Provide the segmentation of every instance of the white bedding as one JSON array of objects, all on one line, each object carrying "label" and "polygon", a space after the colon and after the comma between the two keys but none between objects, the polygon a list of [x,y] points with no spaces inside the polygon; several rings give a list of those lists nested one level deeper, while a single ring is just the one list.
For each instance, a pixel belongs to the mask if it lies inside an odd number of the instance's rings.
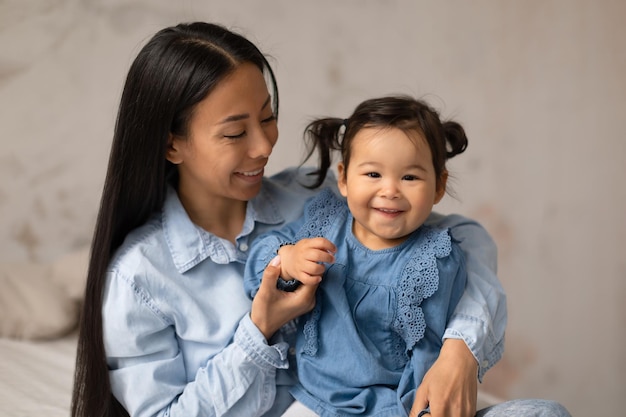
[{"label": "white bedding", "polygon": [[[4,338],[0,338],[0,417],[33,417],[37,416],[56,417],[65,417],[69,416],[76,344],[76,333],[54,340],[41,342],[31,341],[22,341]],[[316,416],[297,402],[287,412],[283,417],[311,417]],[[494,403],[496,399],[479,392],[478,409],[482,408]]]},{"label": "white bedding", "polygon": [[28,341],[21,341],[4,338],[0,338],[0,416],[7,417],[32,417],[36,416],[57,417],[65,417],[69,415],[76,345],[76,335],[71,335],[64,338],[44,342]]},{"label": "white bedding", "polygon": [[[41,342],[0,338],[0,416],[5,417],[65,417],[69,416],[76,346],[76,333],[66,337],[55,340]],[[305,417],[316,415],[299,404],[294,404],[283,417]]]}]

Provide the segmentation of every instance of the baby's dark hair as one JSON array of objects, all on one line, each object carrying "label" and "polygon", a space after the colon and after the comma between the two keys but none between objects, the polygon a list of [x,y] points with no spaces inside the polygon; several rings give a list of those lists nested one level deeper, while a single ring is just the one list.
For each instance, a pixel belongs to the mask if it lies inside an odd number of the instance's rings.
[{"label": "baby's dark hair", "polygon": [[394,95],[366,100],[359,105],[348,119],[334,118],[323,118],[317,119],[308,124],[304,132],[308,151],[305,161],[317,150],[319,157],[318,170],[313,174],[317,177],[311,188],[319,187],[324,181],[331,164],[333,151],[339,151],[347,171],[350,160],[352,140],[362,128],[398,128],[411,137],[417,132],[423,135],[429,145],[432,155],[432,160],[438,183],[446,172],[446,160],[464,152],[468,144],[465,131],[459,123],[450,120],[441,122],[438,112],[425,102],[405,95]]}]

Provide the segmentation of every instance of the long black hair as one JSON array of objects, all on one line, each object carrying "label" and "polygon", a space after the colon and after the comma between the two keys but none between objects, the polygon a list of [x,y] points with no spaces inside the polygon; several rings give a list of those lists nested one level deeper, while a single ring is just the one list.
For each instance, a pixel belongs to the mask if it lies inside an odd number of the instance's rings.
[{"label": "long black hair", "polygon": [[308,150],[305,160],[306,162],[317,150],[319,161],[318,169],[315,173],[316,179],[311,188],[316,188],[323,183],[331,164],[333,151],[340,152],[346,173],[350,160],[352,140],[361,129],[370,127],[387,128],[395,127],[402,130],[410,137],[413,132],[419,132],[424,136],[431,150],[433,164],[438,184],[446,170],[446,160],[464,152],[469,142],[463,127],[454,120],[442,121],[438,112],[424,101],[404,95],[396,95],[365,100],[359,104],[348,119],[332,117],[316,119],[309,123],[305,129],[304,134]]},{"label": "long black hair", "polygon": [[112,395],[105,355],[102,324],[102,301],[107,267],[114,253],[129,232],[144,223],[152,213],[162,208],[168,183],[177,184],[177,167],[165,159],[169,134],[186,137],[189,122],[196,105],[202,100],[227,76],[243,63],[253,63],[265,74],[271,84],[274,114],[278,116],[278,92],[274,74],[266,58],[256,46],[247,39],[219,25],[201,22],[195,22],[166,28],[155,34],[140,51],[129,69],[118,112],[104,187],[92,242],[84,302],[81,316],[71,412],[72,417],[123,416],[128,415]]}]

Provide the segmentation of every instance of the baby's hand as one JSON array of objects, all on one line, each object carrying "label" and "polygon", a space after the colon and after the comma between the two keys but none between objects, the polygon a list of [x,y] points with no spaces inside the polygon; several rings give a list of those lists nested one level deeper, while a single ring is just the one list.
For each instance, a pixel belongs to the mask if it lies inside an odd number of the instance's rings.
[{"label": "baby's hand", "polygon": [[281,276],[283,280],[290,281],[295,289],[299,284],[290,280],[300,281],[300,283],[311,284],[316,284],[320,282],[325,269],[325,264],[334,262],[334,255],[336,248],[334,244],[325,238],[320,237],[303,239],[293,245],[283,245],[278,252],[282,259],[281,268]]}]

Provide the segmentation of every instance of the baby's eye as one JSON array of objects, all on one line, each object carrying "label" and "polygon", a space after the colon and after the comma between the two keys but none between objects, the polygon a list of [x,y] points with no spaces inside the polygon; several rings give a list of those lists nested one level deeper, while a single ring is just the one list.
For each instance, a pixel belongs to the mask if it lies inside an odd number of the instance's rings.
[{"label": "baby's eye", "polygon": [[375,172],[368,172],[370,173],[366,173],[366,177],[367,176],[371,178],[379,178],[382,176],[379,173]]},{"label": "baby's eye", "polygon": [[418,177],[414,175],[406,175],[402,177],[403,180],[408,181],[414,181],[418,179]]}]

